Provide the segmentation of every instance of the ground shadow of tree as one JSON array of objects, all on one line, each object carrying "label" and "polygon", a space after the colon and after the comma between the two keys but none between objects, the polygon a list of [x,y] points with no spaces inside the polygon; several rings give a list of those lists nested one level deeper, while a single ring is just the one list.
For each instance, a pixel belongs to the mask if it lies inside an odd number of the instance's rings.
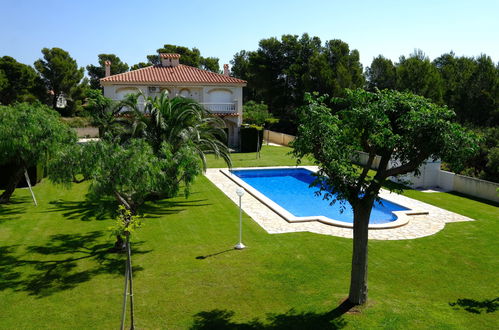
[{"label": "ground shadow of tree", "polygon": [[499,297],[493,299],[483,300],[482,301],[471,299],[459,299],[455,302],[448,303],[453,307],[457,310],[457,309],[461,308],[468,312],[476,314],[481,314],[482,312],[491,313],[495,312],[499,306]]},{"label": "ground shadow of tree", "polygon": [[[116,217],[117,203],[113,200],[96,200],[88,199],[83,201],[70,201],[60,200],[48,202],[52,206],[46,212],[61,213],[66,219],[73,220],[89,221],[94,220],[104,220]],[[206,200],[197,199],[199,200],[173,201],[167,199],[156,201],[150,201],[141,206],[139,210],[139,214],[147,214],[147,218],[158,218],[164,215],[168,215],[180,213],[189,207],[197,207],[211,205],[207,203],[202,203]]]},{"label": "ground shadow of tree", "polygon": [[[79,284],[90,280],[94,277],[103,274],[124,275],[125,256],[110,252],[110,242],[103,242],[100,238],[106,234],[102,231],[93,231],[85,234],[62,234],[52,235],[44,245],[35,245],[27,247],[24,256],[16,253],[19,246],[8,246],[0,247],[0,290],[11,289],[15,291],[23,291],[38,297],[48,296],[57,292],[74,288]],[[140,245],[144,242],[133,242],[133,255],[147,253],[151,251],[141,250]],[[134,265],[134,273],[144,269],[139,265]]]},{"label": "ground shadow of tree", "polygon": [[16,219],[26,211],[27,203],[32,200],[27,197],[13,197],[8,204],[0,204],[0,224],[7,221]]},{"label": "ground shadow of tree", "polygon": [[58,200],[49,202],[51,207],[44,212],[61,213],[66,219],[86,221],[97,220],[103,220],[116,217],[117,203],[112,200],[105,200],[97,201],[88,199],[83,201],[72,201]]},{"label": "ground shadow of tree", "polygon": [[179,213],[185,210],[190,207],[198,207],[212,205],[209,203],[205,203],[206,199],[187,200],[181,201],[176,200],[174,201],[167,199],[156,201],[150,201],[146,203],[140,208],[139,213],[144,214],[149,218],[158,218],[164,215],[170,215]]},{"label": "ground shadow of tree", "polygon": [[347,300],[334,309],[326,313],[298,312],[292,309],[283,314],[269,314],[264,321],[255,319],[246,323],[240,323],[233,321],[234,312],[225,310],[215,310],[197,313],[194,317],[194,322],[190,330],[290,330],[301,330],[305,329],[310,330],[340,329],[345,327],[347,323],[343,318],[342,315],[348,312],[353,306]]}]

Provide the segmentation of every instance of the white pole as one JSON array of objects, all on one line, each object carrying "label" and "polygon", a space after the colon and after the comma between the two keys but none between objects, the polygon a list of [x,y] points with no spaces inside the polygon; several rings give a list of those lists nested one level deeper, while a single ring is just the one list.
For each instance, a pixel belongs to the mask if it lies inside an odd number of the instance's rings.
[{"label": "white pole", "polygon": [[26,169],[25,169],[24,173],[25,177],[27,183],[32,196],[32,198],[34,202],[35,206],[37,206],[37,202],[34,194],[32,189],[30,181],[29,176]]},{"label": "white pole", "polygon": [[242,242],[242,210],[241,201],[242,197],[244,194],[244,189],[243,189],[240,187],[238,187],[236,191],[236,193],[239,197],[239,223],[239,243],[233,248],[240,250],[245,248],[246,247]]},{"label": "white pole", "polygon": [[242,209],[241,204],[242,196],[239,196],[239,214],[240,226],[239,241],[239,245],[242,245]]}]

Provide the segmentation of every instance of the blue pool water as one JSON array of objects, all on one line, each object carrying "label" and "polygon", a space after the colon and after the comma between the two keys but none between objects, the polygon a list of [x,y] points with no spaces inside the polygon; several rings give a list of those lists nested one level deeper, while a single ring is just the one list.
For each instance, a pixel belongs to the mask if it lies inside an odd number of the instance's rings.
[{"label": "blue pool water", "polygon": [[[319,189],[314,187],[309,187],[315,178],[309,170],[297,168],[295,169],[273,169],[251,170],[234,170],[232,173],[274,202],[281,206],[296,217],[315,216],[324,216],[334,220],[350,223],[353,223],[353,212],[350,204],[346,202],[342,213],[340,209],[340,201],[333,205],[329,205],[330,201],[323,200],[323,196],[316,196],[315,193]],[[397,219],[392,211],[408,210],[398,205],[382,199],[382,203],[376,202],[371,213],[370,224],[381,224],[391,222]]]}]

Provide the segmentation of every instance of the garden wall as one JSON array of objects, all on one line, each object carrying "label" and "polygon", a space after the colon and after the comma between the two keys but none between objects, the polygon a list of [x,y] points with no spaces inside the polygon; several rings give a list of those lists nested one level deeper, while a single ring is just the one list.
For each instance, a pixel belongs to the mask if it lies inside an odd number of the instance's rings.
[{"label": "garden wall", "polygon": [[78,137],[83,138],[94,138],[99,137],[99,131],[97,127],[92,127],[88,126],[90,127],[85,127],[75,128],[76,132]]},{"label": "garden wall", "polygon": [[273,143],[285,146],[288,146],[290,142],[292,142],[295,138],[295,136],[282,133],[269,130],[264,130],[264,140],[268,143]]},{"label": "garden wall", "polygon": [[[428,160],[420,167],[421,175],[417,176],[413,174],[407,174],[397,178],[393,177],[389,180],[396,182],[406,184],[410,182],[409,186],[413,188],[440,188],[445,191],[454,191],[468,195],[489,200],[495,202],[499,202],[499,194],[497,191],[499,184],[492,182],[461,175],[446,171],[440,170],[440,161],[434,161]],[[354,162],[362,165],[366,164],[368,159],[368,154],[364,152],[358,152],[359,160]],[[377,155],[371,167],[373,169],[378,169],[380,159]],[[393,161],[390,165],[394,165]]]}]

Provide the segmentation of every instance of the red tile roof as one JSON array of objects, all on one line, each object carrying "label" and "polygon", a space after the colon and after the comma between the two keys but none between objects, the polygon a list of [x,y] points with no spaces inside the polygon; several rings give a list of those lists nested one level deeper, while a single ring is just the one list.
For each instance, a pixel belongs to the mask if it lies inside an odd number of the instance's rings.
[{"label": "red tile roof", "polygon": [[152,66],[147,67],[123,73],[110,76],[100,79],[101,83],[155,83],[159,84],[164,83],[190,83],[211,84],[246,85],[246,81],[232,77],[184,65],[180,64],[174,67]]}]

